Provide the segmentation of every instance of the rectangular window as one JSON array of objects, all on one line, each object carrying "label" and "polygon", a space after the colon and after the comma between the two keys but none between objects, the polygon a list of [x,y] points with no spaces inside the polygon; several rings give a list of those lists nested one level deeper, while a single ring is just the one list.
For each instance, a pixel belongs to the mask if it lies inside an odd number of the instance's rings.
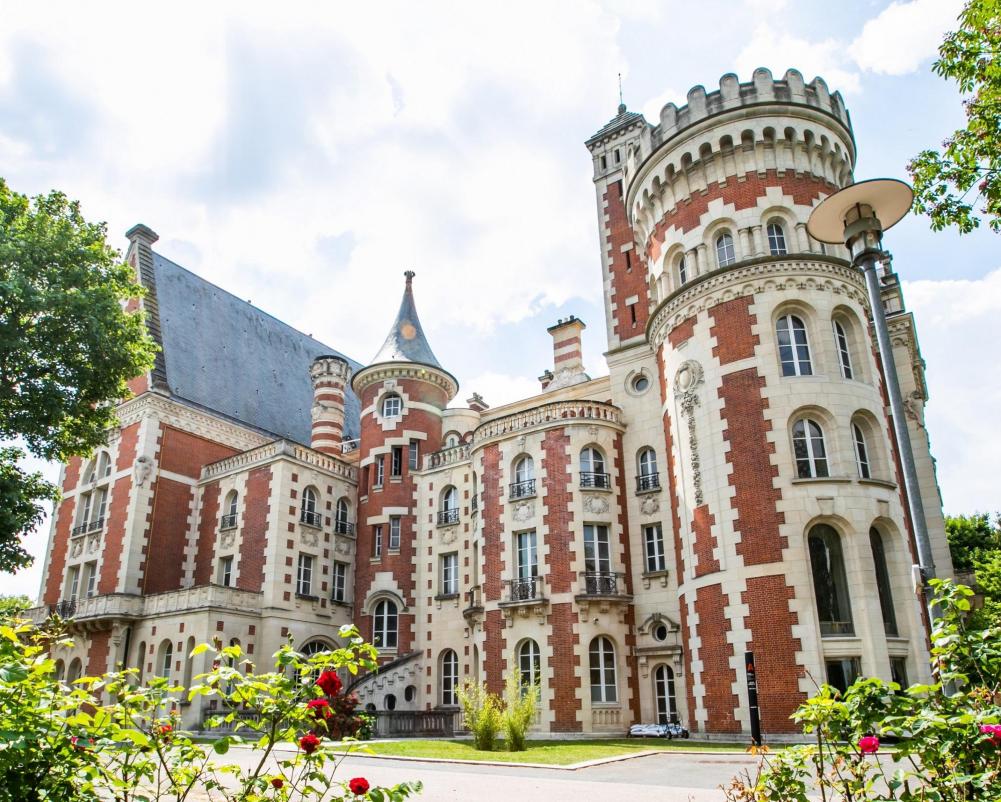
[{"label": "rectangular window", "polygon": [[408,459],[408,468],[413,471],[418,469],[419,451],[419,441],[415,440],[410,440],[409,444]]},{"label": "rectangular window", "polygon": [[441,593],[444,595],[457,595],[459,591],[458,570],[458,553],[449,553],[441,556]]},{"label": "rectangular window", "polygon": [[907,661],[906,657],[901,657],[890,657],[891,676],[891,680],[899,685],[902,689],[906,689],[909,685],[907,671]]},{"label": "rectangular window", "polygon": [[220,559],[219,570],[219,584],[228,587],[232,585],[233,556],[227,556]]},{"label": "rectangular window", "polygon": [[68,591],[68,599],[72,601],[76,600],[79,589],[80,570],[79,566],[75,566],[69,569],[67,585]]},{"label": "rectangular window", "polygon": [[393,446],[391,453],[391,476],[396,477],[402,476],[403,470],[403,446]]},{"label": "rectangular window", "polygon": [[394,516],[390,518],[390,528],[388,548],[392,551],[396,551],[400,549],[401,535],[401,518],[398,516]]},{"label": "rectangular window", "polygon": [[374,556],[378,558],[382,556],[383,534],[383,525],[374,525],[373,531]]},{"label": "rectangular window", "polygon": [[91,597],[95,595],[96,591],[97,569],[97,562],[89,562],[84,566],[86,581],[86,596]]},{"label": "rectangular window", "polygon": [[660,523],[643,527],[647,572],[661,572],[666,570],[666,564],[662,528]]},{"label": "rectangular window", "polygon": [[378,488],[382,486],[384,482],[384,470],[385,466],[384,461],[384,455],[378,455],[375,460],[375,472],[374,487]]},{"label": "rectangular window", "polygon": [[347,564],[340,562],[335,562],[333,568],[332,593],[331,597],[333,601],[340,602],[346,601],[346,594]]},{"label": "rectangular window", "polygon": [[584,524],[584,538],[585,572],[590,573],[609,573],[611,569],[610,548],[607,526]]},{"label": "rectangular window", "polygon": [[516,534],[516,541],[517,553],[516,562],[517,578],[522,580],[536,577],[538,573],[537,542],[535,529]]},{"label": "rectangular window", "polygon": [[311,596],[313,565],[314,558],[310,555],[300,554],[298,560],[297,588],[296,593],[300,596]]},{"label": "rectangular window", "polygon": [[861,675],[861,664],[859,656],[826,661],[827,683],[843,692]]},{"label": "rectangular window", "polygon": [[102,488],[95,491],[95,503],[92,512],[91,524],[90,529],[99,528],[103,523],[106,510],[107,494],[106,489]]}]

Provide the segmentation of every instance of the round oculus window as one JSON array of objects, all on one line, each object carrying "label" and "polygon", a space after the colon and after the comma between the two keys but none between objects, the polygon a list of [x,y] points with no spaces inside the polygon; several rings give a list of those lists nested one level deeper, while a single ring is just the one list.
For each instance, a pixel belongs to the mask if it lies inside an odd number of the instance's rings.
[{"label": "round oculus window", "polygon": [[666,640],[668,636],[668,628],[665,624],[661,623],[656,625],[652,633],[654,639],[661,642]]},{"label": "round oculus window", "polygon": [[641,373],[632,379],[632,388],[635,393],[644,393],[650,386],[650,381],[647,375]]}]

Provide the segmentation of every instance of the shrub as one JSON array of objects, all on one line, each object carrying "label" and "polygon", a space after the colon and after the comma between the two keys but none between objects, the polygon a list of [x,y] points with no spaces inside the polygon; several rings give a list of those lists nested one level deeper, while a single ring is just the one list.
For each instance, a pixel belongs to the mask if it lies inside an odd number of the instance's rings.
[{"label": "shrub", "polygon": [[502,725],[501,704],[497,695],[489,693],[484,684],[466,680],[457,692],[464,714],[466,725],[473,734],[476,749],[484,751],[493,751],[495,738]]},{"label": "shrub", "polygon": [[[872,678],[859,679],[843,694],[825,684],[817,695],[805,702],[793,716],[817,742],[765,756],[754,777],[745,774],[723,789],[731,802],[763,802],[767,800],[805,800],[818,787],[825,800],[851,800],[855,802],[936,800],[943,802],[996,802],[1001,781],[1001,645],[1001,626],[978,631],[968,629],[971,589],[936,579],[931,584],[941,616],[934,622],[932,637],[932,683],[901,689],[899,685]],[[880,739],[895,738],[895,764],[878,759]]]},{"label": "shrub", "polygon": [[503,723],[508,751],[522,751],[526,750],[525,735],[535,718],[540,692],[539,685],[523,683],[521,672],[517,668],[508,674],[505,686],[505,708],[503,714]]}]

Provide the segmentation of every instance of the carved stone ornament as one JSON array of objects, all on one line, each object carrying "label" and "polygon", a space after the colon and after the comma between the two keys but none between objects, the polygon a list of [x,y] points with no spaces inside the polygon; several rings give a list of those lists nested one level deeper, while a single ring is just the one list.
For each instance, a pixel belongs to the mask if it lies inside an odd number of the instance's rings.
[{"label": "carved stone ornament", "polygon": [[339,540],[335,540],[334,549],[335,553],[345,555],[350,555],[352,552],[352,544],[350,541],[337,539]]},{"label": "carved stone ornament", "polygon": [[222,548],[228,548],[233,546],[235,542],[236,531],[231,529],[232,530],[227,530],[221,533],[220,538],[220,544]]},{"label": "carved stone ornament", "polygon": [[71,545],[70,556],[75,557],[79,556],[83,552],[84,544],[84,538],[79,538],[71,541]]},{"label": "carved stone ornament", "polygon": [[526,501],[517,504],[514,508],[513,515],[513,519],[517,522],[525,522],[531,520],[534,516],[535,512],[534,507],[534,502],[530,501]]},{"label": "carved stone ornament", "polygon": [[594,514],[603,514],[608,512],[609,504],[607,497],[600,495],[585,494],[583,498],[583,504],[585,511]]},{"label": "carved stone ornament", "polygon": [[308,547],[316,547],[319,541],[319,537],[317,531],[308,530],[304,529],[301,534],[301,539],[304,545]]},{"label": "carved stone ornament", "polygon": [[599,428],[595,425],[591,424],[587,429],[589,436],[593,438],[598,436],[599,432]]},{"label": "carved stone ornament", "polygon": [[674,389],[681,415],[687,418],[688,437],[692,478],[696,506],[702,505],[704,499],[701,478],[701,468],[694,410],[701,404],[697,390],[704,383],[704,372],[700,363],[694,360],[687,360],[679,368],[674,379]]},{"label": "carved stone ornament", "polygon": [[90,553],[96,553],[100,551],[101,539],[99,534],[93,534],[88,537],[87,544],[87,551]]},{"label": "carved stone ornament", "polygon": [[451,545],[457,538],[457,531],[456,527],[447,527],[440,530],[440,539],[443,545]]},{"label": "carved stone ornament", "polygon": [[150,457],[146,455],[140,455],[135,461],[133,466],[134,482],[136,486],[141,487],[144,485],[152,471],[152,461]]},{"label": "carved stone ornament", "polygon": [[516,444],[518,449],[522,450],[526,447],[527,437],[524,435],[520,435],[516,440]]},{"label": "carved stone ornament", "polygon": [[685,394],[694,390],[704,382],[704,372],[700,363],[694,360],[686,360],[679,368],[675,376],[674,387],[675,393],[681,395]]},{"label": "carved stone ornament", "polygon": [[640,510],[643,515],[651,516],[659,512],[660,506],[657,496],[649,495],[644,497],[640,505]]}]

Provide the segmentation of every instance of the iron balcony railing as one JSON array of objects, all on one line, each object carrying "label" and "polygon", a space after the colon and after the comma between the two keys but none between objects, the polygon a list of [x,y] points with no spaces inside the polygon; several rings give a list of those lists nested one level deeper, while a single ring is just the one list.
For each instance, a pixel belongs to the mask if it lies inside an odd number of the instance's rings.
[{"label": "iron balcony railing", "polygon": [[73,528],[71,533],[73,536],[98,530],[103,527],[105,519],[103,516],[99,518],[85,522]]},{"label": "iron balcony railing", "polygon": [[320,528],[322,524],[322,514],[319,512],[307,510],[302,510],[300,517],[301,522],[309,526]]},{"label": "iron balcony railing", "polygon": [[659,472],[650,473],[636,476],[636,486],[637,492],[641,492],[659,489],[660,487]]},{"label": "iron balcony railing", "polygon": [[75,599],[62,600],[55,604],[49,606],[49,614],[59,616],[60,618],[67,619],[74,617],[76,613],[77,604]]},{"label": "iron balcony railing", "polygon": [[583,595],[592,596],[613,596],[622,595],[621,582],[623,575],[617,572],[609,571],[586,571],[581,574]]},{"label": "iron balcony railing", "polygon": [[478,495],[473,495],[470,499],[470,512],[478,512]]},{"label": "iron balcony railing", "polygon": [[517,499],[536,496],[536,481],[534,478],[518,482],[510,483],[510,499]]},{"label": "iron balcony railing", "polygon": [[449,509],[443,509],[438,511],[437,521],[439,525],[448,525],[458,523],[459,519],[459,508],[451,508]]},{"label": "iron balcony railing", "polygon": [[237,513],[232,513],[221,516],[220,523],[220,529],[231,529],[236,527],[237,523]]},{"label": "iron balcony railing", "polygon": [[610,478],[608,473],[592,472],[581,472],[580,477],[580,486],[583,488],[601,488],[606,489],[610,488]]},{"label": "iron balcony railing", "polygon": [[543,583],[541,577],[536,576],[534,577],[513,579],[507,581],[509,591],[508,600],[512,602],[523,602],[534,601],[543,599]]},{"label": "iron balcony railing", "polygon": [[854,621],[822,621],[820,623],[822,637],[855,636]]},{"label": "iron balcony railing", "polygon": [[335,533],[338,534],[351,535],[355,534],[355,523],[345,520],[337,519],[339,520],[335,520]]}]

